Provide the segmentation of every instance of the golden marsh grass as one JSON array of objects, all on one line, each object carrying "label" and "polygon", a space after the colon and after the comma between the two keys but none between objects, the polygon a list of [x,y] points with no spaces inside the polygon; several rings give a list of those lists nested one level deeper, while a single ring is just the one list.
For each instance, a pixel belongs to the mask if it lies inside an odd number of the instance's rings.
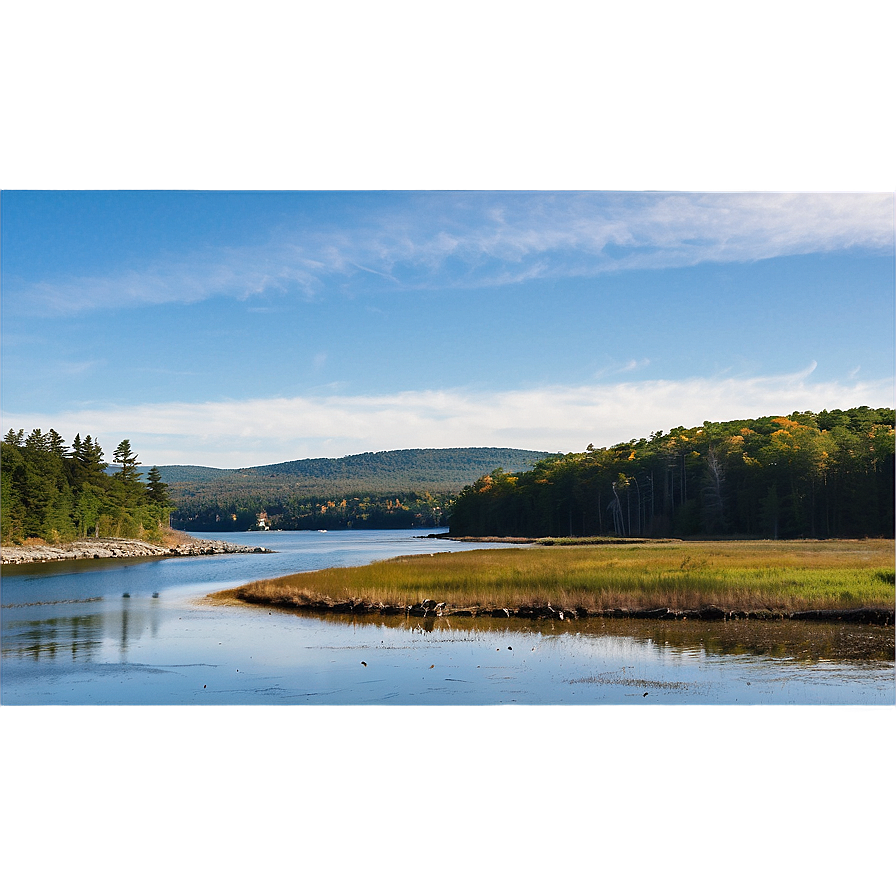
[{"label": "golden marsh grass", "polygon": [[470,608],[493,609],[551,605],[555,608],[582,608],[594,613],[620,608],[694,610],[711,605],[730,611],[765,611],[789,613],[807,610],[894,609],[894,540],[862,540],[858,541],[724,542],[669,542],[626,545],[535,546],[400,557],[360,567],[321,570],[255,582],[234,590],[211,595],[213,599],[300,605],[322,601],[331,605],[352,601],[404,608],[430,599],[456,609]]}]

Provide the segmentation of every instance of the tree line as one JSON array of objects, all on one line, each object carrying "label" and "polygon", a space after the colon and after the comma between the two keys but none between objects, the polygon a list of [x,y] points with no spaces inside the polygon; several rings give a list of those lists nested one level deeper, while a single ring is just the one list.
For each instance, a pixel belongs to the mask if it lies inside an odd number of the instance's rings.
[{"label": "tree line", "polygon": [[182,520],[212,511],[220,515],[266,509],[278,513],[306,517],[308,510],[297,511],[296,499],[321,504],[333,499],[356,498],[360,501],[374,500],[388,510],[387,500],[418,501],[413,496],[456,494],[463,487],[498,466],[510,469],[528,469],[547,453],[512,449],[488,448],[461,449],[411,449],[361,454],[339,458],[316,458],[234,470],[181,466],[160,467],[180,512],[177,518]]},{"label": "tree line", "polygon": [[29,538],[40,538],[52,543],[88,536],[158,539],[173,507],[158,468],[152,467],[145,482],[137,470],[138,460],[126,438],[114,450],[112,461],[118,468],[109,476],[103,450],[98,441],[87,435],[82,439],[78,432],[69,447],[54,428],[45,433],[37,428],[28,434],[10,429],[0,444],[0,474],[2,478],[2,495],[0,499],[0,531],[3,543],[19,543]]},{"label": "tree line", "polygon": [[445,525],[452,495],[410,492],[387,494],[343,494],[335,490],[325,495],[290,495],[274,498],[265,493],[210,500],[193,500],[171,515],[172,525],[192,531],[243,531],[256,527],[258,514],[264,510],[271,527],[284,530],[433,528]]},{"label": "tree line", "polygon": [[795,412],[785,417],[767,417],[682,427],[616,445],[543,459],[528,473],[507,473],[500,468],[460,491],[450,511],[451,535],[549,536],[742,537],[769,538],[894,536],[894,409],[861,407],[845,410]]},{"label": "tree line", "polygon": [[465,448],[457,449],[409,449],[367,453],[339,458],[317,458],[230,470],[183,466],[161,467],[178,510],[171,516],[173,526],[192,531],[244,531],[255,526],[258,514],[264,511],[271,526],[278,529],[425,528],[446,526],[448,505],[459,490],[499,464],[525,470],[547,454],[543,452],[502,448]]}]

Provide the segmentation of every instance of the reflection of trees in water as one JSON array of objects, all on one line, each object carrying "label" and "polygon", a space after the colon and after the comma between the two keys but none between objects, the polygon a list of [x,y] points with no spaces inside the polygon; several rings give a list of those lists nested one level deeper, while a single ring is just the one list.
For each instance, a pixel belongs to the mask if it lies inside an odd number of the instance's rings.
[{"label": "reflection of trees in water", "polygon": [[693,648],[696,634],[700,646],[710,655],[731,656],[742,655],[766,656],[803,662],[831,661],[892,663],[894,659],[894,631],[892,627],[800,621],[767,622],[750,620],[733,620],[706,624],[694,623],[695,632],[679,629],[667,623],[654,625],[654,638],[658,644],[676,650]]},{"label": "reflection of trees in water", "polygon": [[121,630],[119,652],[122,656],[122,660],[126,662],[126,657],[128,645],[128,632],[129,610],[128,604],[130,597],[130,593],[126,592],[122,595]]},{"label": "reflection of trees in water", "polygon": [[159,592],[154,592],[152,595],[153,600],[149,603],[149,619],[150,633],[153,638],[157,637],[159,628],[159,623],[160,619],[159,614],[159,601],[157,600],[159,597]]},{"label": "reflection of trees in water", "polygon": [[[119,642],[119,652],[125,662],[130,640],[139,639],[148,626],[151,637],[157,637],[159,628],[159,604],[157,600],[148,601],[140,600],[135,610],[130,592],[125,592],[122,596],[122,605]],[[151,597],[158,598],[159,594],[155,592]]]},{"label": "reflection of trees in water", "polygon": [[359,627],[377,627],[424,633],[450,633],[474,640],[478,635],[511,634],[522,635],[628,638],[676,653],[693,654],[697,650],[711,656],[762,656],[806,662],[831,661],[893,663],[896,644],[893,627],[844,623],[827,623],[804,621],[729,620],[723,621],[676,620],[672,621],[600,618],[573,621],[504,619],[492,617],[431,616],[423,617],[371,614],[316,614],[309,611],[277,608],[276,612],[313,616],[332,624]]},{"label": "reflection of trees in water", "polygon": [[[159,617],[160,611],[158,601],[141,598],[133,598],[130,592],[123,592],[122,597],[120,618],[109,626],[110,636],[117,643],[122,662],[126,662],[128,649],[133,641],[138,640],[148,628],[152,637],[157,637],[160,621]],[[115,613],[109,618],[115,620]],[[152,597],[158,597],[158,591]]]},{"label": "reflection of trees in water", "polygon": [[126,663],[129,647],[148,630],[152,637],[158,637],[161,620],[161,601],[132,598],[129,592],[122,594],[121,612],[110,611],[51,617],[46,619],[11,622],[4,630],[3,655],[7,657],[53,660],[68,657],[73,661],[90,661],[96,659],[105,641],[117,644],[122,661]]},{"label": "reflection of trees in water", "polygon": [[102,644],[102,618],[97,614],[83,614],[74,616],[52,618],[22,622],[17,627],[13,646],[4,643],[3,653],[7,656],[40,660],[53,660],[59,655],[70,653],[72,660],[89,661]]}]

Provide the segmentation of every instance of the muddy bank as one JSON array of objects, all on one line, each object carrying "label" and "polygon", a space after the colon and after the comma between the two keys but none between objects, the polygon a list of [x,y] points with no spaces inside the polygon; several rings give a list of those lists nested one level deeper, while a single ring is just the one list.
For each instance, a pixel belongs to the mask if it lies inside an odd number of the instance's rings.
[{"label": "muddy bank", "polygon": [[573,537],[556,536],[552,537],[503,536],[453,536],[447,533],[433,533],[423,536],[415,536],[419,538],[438,539],[466,543],[489,543],[518,544],[522,545],[531,544],[546,546],[563,545],[622,545],[645,544],[679,543],[682,539],[664,538],[618,537],[601,536]]},{"label": "muddy bank", "polygon": [[54,561],[116,558],[167,557],[181,557],[220,554],[251,553],[274,553],[268,549],[232,544],[228,542],[196,539],[186,537],[174,543],[158,545],[133,539],[115,538],[89,538],[62,545],[34,544],[15,546],[3,546],[0,550],[3,565],[12,564],[41,563]]},{"label": "muddy bank", "polygon": [[588,618],[616,618],[682,620],[688,619],[705,621],[750,619],[770,621],[785,620],[834,621],[894,626],[894,611],[874,608],[861,608],[841,610],[780,611],[764,610],[727,610],[714,604],[691,609],[655,608],[651,609],[623,608],[596,610],[581,607],[525,606],[502,608],[466,607],[453,607],[448,603],[428,600],[412,605],[391,605],[361,601],[334,602],[318,595],[260,595],[246,587],[220,593],[247,603],[281,607],[316,613],[402,615],[420,617],[483,617],[570,621]]}]

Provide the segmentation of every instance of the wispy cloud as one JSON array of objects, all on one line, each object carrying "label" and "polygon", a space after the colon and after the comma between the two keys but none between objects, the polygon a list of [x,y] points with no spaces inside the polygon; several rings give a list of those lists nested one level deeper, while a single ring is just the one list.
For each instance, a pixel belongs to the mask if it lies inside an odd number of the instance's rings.
[{"label": "wispy cloud", "polygon": [[548,277],[577,277],[631,269],[684,267],[704,262],[745,262],[786,255],[847,250],[894,251],[893,200],[892,194],[831,194],[476,193],[410,194],[401,208],[352,219],[351,224],[277,232],[261,247],[226,246],[156,259],[142,267],[32,283],[7,282],[5,300],[38,313],[73,313],[84,310],[175,302],[191,303],[225,296],[241,300],[278,294],[312,301],[337,289],[391,286],[413,288],[495,286]]},{"label": "wispy cloud", "polygon": [[62,360],[57,363],[57,369],[60,375],[67,377],[77,377],[100,366],[105,366],[105,361],[102,359],[90,359],[82,361],[66,361]]},{"label": "wispy cloud", "polygon": [[650,364],[650,359],[643,358],[639,360],[631,359],[623,363],[613,363],[606,365],[598,370],[594,374],[594,379],[599,379],[606,376],[630,373],[643,368]]},{"label": "wispy cloud", "polygon": [[4,415],[3,430],[54,427],[69,439],[77,432],[93,434],[109,450],[123,438],[129,438],[145,463],[187,463],[234,467],[320,456],[340,456],[359,452],[414,447],[495,446],[566,452],[583,450],[587,444],[606,445],[649,435],[652,430],[799,410],[859,406],[893,406],[893,381],[813,382],[814,365],[788,375],[771,377],[639,381],[602,386],[563,387],[491,393],[454,390],[411,391],[375,396],[298,397],[225,402],[148,404],[132,407],[87,407],[50,418]]}]

